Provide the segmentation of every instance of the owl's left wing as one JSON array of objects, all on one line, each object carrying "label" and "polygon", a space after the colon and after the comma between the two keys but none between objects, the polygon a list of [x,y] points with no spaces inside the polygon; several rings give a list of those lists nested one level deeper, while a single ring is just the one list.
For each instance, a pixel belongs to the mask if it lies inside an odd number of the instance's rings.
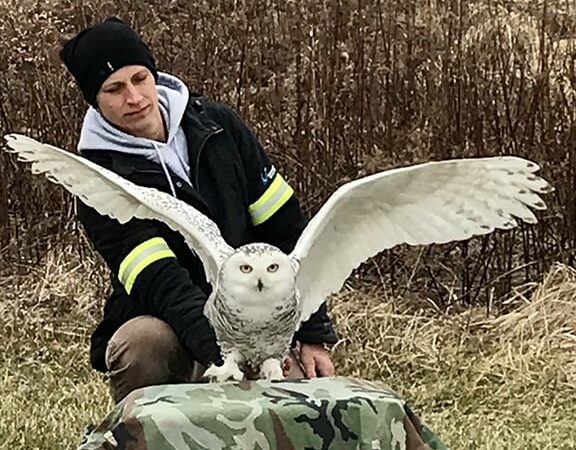
[{"label": "owl's left wing", "polygon": [[537,220],[531,209],[545,209],[545,205],[538,195],[553,190],[547,182],[534,174],[539,168],[532,162],[516,157],[493,157],[487,158],[453,160],[427,163],[383,172],[354,181],[342,186],[332,195],[306,227],[290,256],[301,263],[296,281],[301,297],[303,323],[319,308],[329,294],[337,292],[354,269],[364,261],[382,251],[400,244],[423,245],[468,239],[473,236],[486,234],[498,229],[508,229],[517,226],[516,218],[532,224]]},{"label": "owl's left wing", "polygon": [[12,134],[5,136],[8,145],[21,161],[32,162],[32,173],[45,173],[48,179],[61,185],[87,205],[97,210],[100,214],[105,215],[124,223],[133,218],[158,220],[164,222],[175,231],[183,235],[188,246],[196,252],[202,261],[209,281],[215,283],[221,262],[234,250],[224,241],[216,224],[202,213],[191,206],[166,193],[150,188],[139,186],[84,158],[48,144],[44,144],[23,135]]}]

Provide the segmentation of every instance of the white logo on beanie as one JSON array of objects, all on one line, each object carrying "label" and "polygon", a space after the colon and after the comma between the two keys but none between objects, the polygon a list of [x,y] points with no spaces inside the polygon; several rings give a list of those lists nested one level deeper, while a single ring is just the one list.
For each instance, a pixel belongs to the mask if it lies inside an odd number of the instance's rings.
[{"label": "white logo on beanie", "polygon": [[108,60],[106,63],[108,67],[111,71],[114,71],[114,67],[112,65]]}]

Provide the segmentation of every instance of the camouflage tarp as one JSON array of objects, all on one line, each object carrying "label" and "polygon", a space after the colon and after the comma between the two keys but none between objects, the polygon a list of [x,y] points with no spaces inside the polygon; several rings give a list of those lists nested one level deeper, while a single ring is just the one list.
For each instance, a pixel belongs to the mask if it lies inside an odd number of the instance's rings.
[{"label": "camouflage tarp", "polygon": [[306,380],[271,382],[262,380],[247,382],[215,384],[181,384],[152,386],[134,391],[115,407],[101,424],[87,433],[78,450],[109,450],[258,449],[264,450],[271,449],[356,449],[407,450],[448,449],[418,419],[395,393],[381,383],[337,377]]}]

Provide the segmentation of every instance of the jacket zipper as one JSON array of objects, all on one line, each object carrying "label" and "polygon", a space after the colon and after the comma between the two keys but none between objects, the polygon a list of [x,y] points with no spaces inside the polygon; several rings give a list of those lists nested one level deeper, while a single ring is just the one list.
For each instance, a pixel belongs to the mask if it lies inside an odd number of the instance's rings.
[{"label": "jacket zipper", "polygon": [[199,166],[201,154],[203,150],[208,139],[217,134],[223,131],[223,128],[217,128],[210,133],[205,136],[200,145],[197,155],[195,165],[195,177],[194,184],[198,194],[200,194],[199,177]]},{"label": "jacket zipper", "polygon": [[164,175],[165,175],[161,170],[149,169],[142,169],[134,168],[133,173],[144,174]]}]

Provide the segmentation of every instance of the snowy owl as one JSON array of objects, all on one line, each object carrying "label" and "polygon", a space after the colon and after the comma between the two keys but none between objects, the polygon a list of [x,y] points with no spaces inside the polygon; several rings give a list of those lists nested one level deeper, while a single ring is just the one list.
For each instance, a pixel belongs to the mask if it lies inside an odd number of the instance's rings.
[{"label": "snowy owl", "polygon": [[166,193],[137,185],[79,156],[21,135],[5,135],[9,148],[23,161],[32,162],[32,173],[43,173],[99,212],[124,223],[133,218],[160,220],[183,235],[187,243],[201,258],[209,281],[214,288],[205,305],[205,315],[213,326],[222,351],[223,365],[209,367],[205,376],[217,381],[242,380],[247,370],[267,379],[283,379],[281,363],[288,352],[294,334],[324,302],[329,294],[337,292],[354,269],[364,261],[382,251],[401,244],[424,245],[454,241],[487,234],[497,229],[509,229],[517,226],[517,218],[530,224],[537,221],[532,209],[541,210],[547,207],[538,195],[552,190],[550,184],[534,174],[539,168],[535,163],[516,157],[496,157],[439,161],[385,171],[350,182],[337,189],[308,224],[289,255],[268,244],[254,243],[234,249],[224,241],[216,224],[197,210]]}]

